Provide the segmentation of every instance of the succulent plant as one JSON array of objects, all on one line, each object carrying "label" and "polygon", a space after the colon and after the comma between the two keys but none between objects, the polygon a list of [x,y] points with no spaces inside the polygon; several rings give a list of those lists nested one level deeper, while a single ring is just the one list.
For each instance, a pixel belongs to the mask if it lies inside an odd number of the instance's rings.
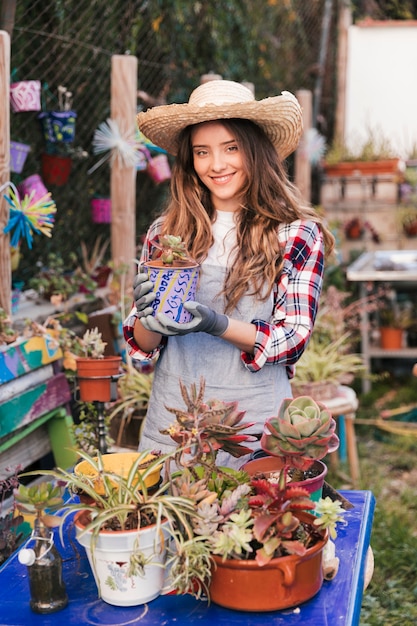
[{"label": "succulent plant", "polygon": [[166,406],[167,410],[176,416],[176,421],[167,429],[163,430],[161,434],[168,434],[180,446],[178,459],[182,467],[206,463],[207,459],[214,460],[217,450],[221,449],[237,458],[253,451],[242,443],[253,441],[257,438],[240,432],[245,429],[250,427],[255,423],[241,422],[246,411],[238,411],[238,402],[227,402],[216,400],[210,400],[204,403],[205,381],[201,377],[199,390],[194,382],[188,391],[182,381],[180,381],[181,394],[186,404],[186,410],[173,408]]},{"label": "succulent plant", "polygon": [[314,400],[308,396],[301,396],[294,399],[288,398],[283,400],[277,416],[268,418],[265,424],[267,432],[262,433],[261,446],[268,454],[284,458],[284,463],[303,470],[307,469],[315,460],[322,459],[327,453],[335,451],[339,445],[339,439],[335,433],[336,423],[328,409],[321,403]]},{"label": "succulent plant", "polygon": [[163,235],[151,242],[153,246],[160,251],[158,258],[164,263],[162,264],[170,266],[177,262],[190,262],[195,263],[195,260],[190,257],[186,248],[185,244],[180,236],[178,236],[167,234],[168,235]]}]

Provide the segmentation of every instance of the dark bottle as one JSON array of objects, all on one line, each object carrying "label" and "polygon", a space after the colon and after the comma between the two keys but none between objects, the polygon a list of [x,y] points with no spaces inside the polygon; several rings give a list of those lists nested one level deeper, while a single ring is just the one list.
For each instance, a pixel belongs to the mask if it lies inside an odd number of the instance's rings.
[{"label": "dark bottle", "polygon": [[34,612],[44,614],[54,612],[64,608],[69,603],[62,575],[62,559],[54,544],[52,531],[44,526],[39,520],[35,520],[34,530],[31,538],[35,543],[33,548],[22,549],[19,554],[19,561],[27,566],[31,598],[30,607]]}]

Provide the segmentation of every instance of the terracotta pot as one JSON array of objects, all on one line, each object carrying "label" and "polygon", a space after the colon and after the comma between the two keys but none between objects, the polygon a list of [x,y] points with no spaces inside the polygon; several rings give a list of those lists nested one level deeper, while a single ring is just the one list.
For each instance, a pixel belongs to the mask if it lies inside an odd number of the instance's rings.
[{"label": "terracotta pot", "polygon": [[[258,612],[279,610],[298,605],[310,599],[321,589],[323,581],[322,562],[322,553],[328,539],[327,531],[321,540],[307,550],[304,556],[291,555],[274,559],[267,564],[261,567],[253,560],[236,560],[232,559],[223,561],[221,557],[213,556],[215,566],[212,571],[212,577],[210,585],[210,597],[213,602],[227,608],[242,611]],[[301,512],[297,515],[301,521],[312,523],[315,518],[311,514]]]},{"label": "terracotta pot", "polygon": [[[321,461],[315,460],[310,469],[311,477],[299,482],[293,482],[292,484],[305,488],[309,492],[311,500],[316,502],[321,498],[325,478],[327,474],[327,466]],[[269,455],[265,455],[248,462],[242,467],[251,477],[258,473],[262,473],[266,474],[279,472],[283,466],[282,458]]]},{"label": "terracotta pot", "polygon": [[351,161],[342,162],[332,165],[324,164],[324,170],[327,176],[336,177],[342,177],[358,175],[369,176],[380,174],[395,173],[399,171],[400,159],[395,158],[393,159],[384,159],[373,161]]},{"label": "terracotta pot", "polygon": [[404,333],[403,329],[394,328],[390,327],[380,327],[380,340],[381,348],[389,350],[394,350],[403,348],[404,343]]},{"label": "terracotta pot", "polygon": [[121,356],[108,356],[101,359],[86,357],[77,357],[76,361],[77,365],[77,376],[79,384],[80,398],[81,402],[91,402],[95,401],[108,402],[113,399],[112,388],[116,386],[111,377],[118,375],[121,361]]},{"label": "terracotta pot", "polygon": [[180,324],[190,321],[192,316],[183,306],[184,302],[194,300],[200,267],[197,265],[192,265],[183,267],[165,266],[159,261],[149,261],[143,265],[148,269],[149,279],[154,285],[154,290],[156,293],[156,297],[153,303],[153,314],[161,312]]}]

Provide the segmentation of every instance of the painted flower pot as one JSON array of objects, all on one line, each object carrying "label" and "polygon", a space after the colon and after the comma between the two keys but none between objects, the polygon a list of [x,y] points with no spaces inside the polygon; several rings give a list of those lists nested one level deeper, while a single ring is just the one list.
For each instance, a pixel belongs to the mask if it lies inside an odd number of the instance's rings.
[{"label": "painted flower pot", "polygon": [[[320,591],[323,583],[322,558],[324,548],[328,540],[328,532],[323,532],[321,539],[302,556],[290,555],[273,559],[264,566],[259,566],[257,562],[253,560],[228,559],[223,561],[221,557],[213,555],[214,564],[209,591],[211,600],[215,603],[227,608],[242,611],[256,612],[275,611],[296,606],[310,599]],[[308,513],[301,512],[297,514],[301,522],[312,523],[315,518]]]},{"label": "painted flower pot", "polygon": [[102,358],[77,357],[76,361],[77,365],[77,376],[79,385],[80,399],[83,402],[92,402],[96,401],[105,402],[116,399],[116,382],[113,378],[118,375],[121,362],[121,356],[106,356]]},{"label": "painted flower pot", "polygon": [[75,125],[77,114],[73,111],[44,111],[38,115],[42,125],[44,137],[46,141],[54,143],[58,142],[71,143],[74,141],[75,135]]},{"label": "painted flower pot", "polygon": [[159,184],[168,180],[171,178],[171,172],[168,159],[165,154],[161,154],[154,157],[148,161],[147,171],[150,176],[155,183]]},{"label": "painted flower pot", "polygon": [[156,293],[156,297],[153,303],[153,314],[162,312],[173,320],[179,323],[185,323],[191,320],[193,316],[183,307],[184,303],[195,299],[196,290],[199,272],[199,265],[194,265],[186,267],[165,266],[159,261],[150,261],[144,264],[148,271],[150,281],[154,284],[154,290]]},{"label": "painted flower pot", "polygon": [[92,221],[95,223],[111,223],[112,214],[111,211],[111,198],[100,198],[98,197],[91,200],[91,209]]},{"label": "painted flower pot", "polygon": [[42,175],[45,182],[49,185],[63,186],[67,183],[70,175],[72,165],[72,161],[70,157],[50,154],[42,154]]},{"label": "painted flower pot", "polygon": [[40,200],[48,194],[48,190],[45,186],[42,179],[38,174],[34,174],[24,179],[18,186],[18,190],[21,197],[24,197],[25,195],[30,196],[32,192],[34,194],[33,199],[36,201]]},{"label": "painted flower pot", "polygon": [[[309,492],[311,500],[317,502],[322,495],[324,481],[327,474],[327,467],[320,459],[313,462],[309,472],[311,476],[302,481],[298,482],[295,481],[291,484],[304,488]],[[263,452],[259,453],[264,455],[246,463],[242,468],[251,476],[260,473],[266,474],[279,472],[283,466],[283,462],[281,458],[268,455]]]},{"label": "painted flower pot", "polygon": [[14,141],[10,141],[10,170],[15,173],[22,173],[23,169],[27,156],[31,149],[29,145],[21,143]]},{"label": "painted flower pot", "polygon": [[[86,549],[87,556],[93,573],[100,597],[109,604],[117,606],[138,606],[151,601],[160,595],[164,582],[164,564],[166,557],[166,547],[168,539],[168,522],[162,523],[162,530],[155,525],[136,530],[124,531],[101,531],[92,551],[92,532],[83,532],[89,520],[87,512],[82,511],[75,515],[75,525],[77,541]],[[139,548],[148,562],[144,567],[144,575],[128,576],[129,562],[131,553]]]},{"label": "painted flower pot", "polygon": [[40,81],[34,80],[30,80],[26,81],[21,81],[10,84],[10,99],[11,107],[13,112],[40,111],[41,109],[41,85]]}]

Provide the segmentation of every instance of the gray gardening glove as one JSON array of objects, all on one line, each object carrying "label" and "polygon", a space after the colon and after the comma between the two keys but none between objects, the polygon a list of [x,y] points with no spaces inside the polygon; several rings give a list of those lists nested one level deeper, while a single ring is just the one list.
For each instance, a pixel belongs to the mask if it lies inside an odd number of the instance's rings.
[{"label": "gray gardening glove", "polygon": [[155,292],[153,290],[153,283],[150,281],[147,273],[138,273],[135,277],[133,283],[133,289],[134,301],[138,314],[138,318],[151,315],[153,310],[152,307],[152,303],[156,296]]},{"label": "gray gardening glove", "polygon": [[189,301],[184,304],[184,308],[193,315],[193,319],[189,322],[180,324],[172,320],[163,313],[158,313],[155,318],[149,315],[141,318],[141,322],[146,329],[166,336],[177,335],[184,335],[195,332],[205,332],[214,336],[221,336],[227,329],[229,323],[229,319],[226,315],[217,313],[208,307],[197,302]]}]

